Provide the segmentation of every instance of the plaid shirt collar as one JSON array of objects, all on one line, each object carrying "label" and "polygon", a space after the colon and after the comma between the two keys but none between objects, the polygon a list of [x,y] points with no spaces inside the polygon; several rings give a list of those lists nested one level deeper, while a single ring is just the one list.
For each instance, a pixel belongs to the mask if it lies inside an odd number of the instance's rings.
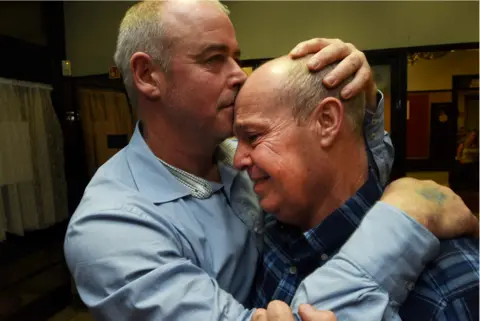
[{"label": "plaid shirt collar", "polygon": [[308,231],[303,233],[296,227],[283,224],[277,221],[273,215],[267,215],[265,225],[265,246],[263,258],[259,264],[259,268],[252,297],[254,307],[264,307],[272,300],[280,300],[290,303],[296,289],[302,280],[336,253],[356,229],[367,212],[381,196],[383,191],[372,169],[369,169],[369,177],[366,182],[356,193],[339,208],[329,215],[322,223]]},{"label": "plaid shirt collar", "polygon": [[333,212],[317,226],[304,233],[304,238],[315,253],[323,254],[325,253],[330,256],[340,248],[354,232],[367,212],[380,198],[383,192],[383,188],[380,185],[374,173],[370,169],[369,177],[364,185],[358,190],[354,196],[349,199],[340,207]]}]

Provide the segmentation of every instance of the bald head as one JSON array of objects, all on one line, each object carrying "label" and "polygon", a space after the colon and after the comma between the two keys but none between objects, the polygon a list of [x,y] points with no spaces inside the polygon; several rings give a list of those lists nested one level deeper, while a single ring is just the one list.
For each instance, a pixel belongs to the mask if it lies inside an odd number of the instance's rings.
[{"label": "bald head", "polygon": [[116,66],[120,69],[127,92],[133,104],[136,102],[136,94],[130,69],[130,60],[133,54],[137,52],[144,52],[151,56],[164,71],[167,71],[171,55],[171,48],[175,41],[173,34],[170,30],[176,31],[175,24],[176,18],[186,14],[189,12],[195,13],[195,6],[204,5],[214,5],[225,14],[229,13],[228,9],[217,0],[164,0],[162,1],[143,1],[139,2],[130,8],[126,13],[120,25],[114,59]]},{"label": "bald head", "polygon": [[349,122],[354,132],[359,135],[362,135],[363,122],[365,109],[365,98],[363,93],[356,96],[348,100],[341,98],[340,91],[354,78],[351,77],[332,89],[325,87],[323,83],[323,78],[339,64],[337,63],[332,64],[317,72],[310,72],[306,65],[307,61],[311,58],[311,54],[305,57],[297,59],[292,59],[286,55],[272,60],[264,64],[254,71],[247,80],[242,91],[259,90],[277,101],[278,105],[291,106],[294,117],[299,121],[304,121],[321,101],[328,97],[336,98],[341,101],[344,107],[344,116]]}]

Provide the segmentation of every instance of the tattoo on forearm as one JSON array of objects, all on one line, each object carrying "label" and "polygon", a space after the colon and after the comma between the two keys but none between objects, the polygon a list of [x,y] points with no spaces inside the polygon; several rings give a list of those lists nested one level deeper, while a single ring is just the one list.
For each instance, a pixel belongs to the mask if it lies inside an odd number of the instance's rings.
[{"label": "tattoo on forearm", "polygon": [[444,203],[447,198],[447,196],[438,190],[433,188],[423,188],[425,189],[421,189],[417,190],[417,193],[421,195],[428,200],[429,200],[435,203],[440,206],[443,206]]}]

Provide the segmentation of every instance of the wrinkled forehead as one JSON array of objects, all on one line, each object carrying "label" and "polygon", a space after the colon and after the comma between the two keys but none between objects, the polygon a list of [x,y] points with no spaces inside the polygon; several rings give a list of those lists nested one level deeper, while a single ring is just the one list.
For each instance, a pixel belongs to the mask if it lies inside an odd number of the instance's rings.
[{"label": "wrinkled forehead", "polygon": [[275,122],[277,120],[284,117],[288,117],[291,113],[288,108],[283,108],[286,106],[280,106],[276,97],[278,96],[278,91],[276,87],[272,86],[272,82],[265,78],[254,77],[250,76],[240,90],[235,103],[234,114],[234,129],[236,130],[247,129],[252,126],[256,126],[261,123],[263,125]]},{"label": "wrinkled forehead", "polygon": [[259,113],[263,111],[268,108],[269,95],[270,95],[269,89],[264,83],[257,81],[253,78],[249,77],[245,82],[239,91],[235,103],[235,115],[241,118],[245,115],[253,113]]}]

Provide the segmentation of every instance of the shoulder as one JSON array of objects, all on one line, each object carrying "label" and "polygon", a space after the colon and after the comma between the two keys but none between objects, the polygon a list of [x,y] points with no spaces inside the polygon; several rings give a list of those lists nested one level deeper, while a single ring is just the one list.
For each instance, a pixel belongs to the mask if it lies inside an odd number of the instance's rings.
[{"label": "shoulder", "polygon": [[[441,242],[439,255],[434,261],[427,265],[425,269],[419,278],[414,289],[402,308],[403,312],[410,311],[415,314],[421,319],[422,313],[426,313],[430,315],[438,313],[447,307],[451,307],[461,301],[475,304],[478,311],[479,254],[478,240],[467,238],[458,238],[456,239],[446,240]],[[470,308],[465,306],[465,309]]]},{"label": "shoulder", "polygon": [[145,251],[164,248],[174,249],[178,252],[182,252],[182,243],[177,228],[177,217],[181,217],[180,211],[184,209],[175,202],[156,204],[139,192],[131,175],[127,169],[128,165],[119,157],[114,157],[97,171],[87,187],[81,200],[70,220],[66,233],[64,247],[67,260],[75,263],[94,261],[105,256],[114,255],[123,255],[128,252]]}]

